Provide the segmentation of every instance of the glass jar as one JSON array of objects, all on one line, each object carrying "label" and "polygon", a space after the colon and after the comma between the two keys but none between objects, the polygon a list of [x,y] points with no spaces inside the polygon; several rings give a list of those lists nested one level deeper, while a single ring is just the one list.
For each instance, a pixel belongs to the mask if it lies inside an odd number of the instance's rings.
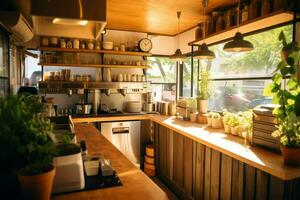
[{"label": "glass jar", "polygon": [[212,34],[216,32],[216,24],[217,18],[219,15],[220,14],[216,11],[213,11],[211,16],[209,20],[208,30],[208,34]]},{"label": "glass jar", "polygon": [[197,40],[202,39],[203,35],[203,32],[202,23],[199,23],[195,31],[195,40]]},{"label": "glass jar", "polygon": [[60,48],[66,48],[66,43],[64,39],[60,39]]},{"label": "glass jar", "polygon": [[57,47],[58,43],[58,38],[56,37],[51,37],[49,41],[50,46],[53,47]]},{"label": "glass jar", "polygon": [[41,42],[41,46],[44,47],[48,47],[49,45],[49,39],[45,37],[43,37]]},{"label": "glass jar", "polygon": [[271,12],[271,4],[270,0],[262,0],[261,7],[261,15],[263,16]]},{"label": "glass jar", "polygon": [[95,43],[95,48],[96,50],[100,50],[101,49],[100,42],[98,41],[96,42]]},{"label": "glass jar", "polygon": [[94,49],[94,45],[93,40],[89,40],[87,45],[88,47],[88,49],[93,50]]},{"label": "glass jar", "polygon": [[245,22],[249,20],[249,5],[244,5],[244,6],[241,12],[241,16],[240,21],[241,23]]},{"label": "glass jar", "polygon": [[261,2],[257,0],[252,0],[251,4],[250,5],[250,11],[249,16],[250,20],[254,19],[261,16]]},{"label": "glass jar", "polygon": [[73,48],[75,49],[79,49],[80,44],[79,39],[73,39]]},{"label": "glass jar", "polygon": [[225,23],[224,25],[224,19],[222,14],[220,13],[217,18],[216,23],[216,32],[223,30],[225,26],[224,27]]}]

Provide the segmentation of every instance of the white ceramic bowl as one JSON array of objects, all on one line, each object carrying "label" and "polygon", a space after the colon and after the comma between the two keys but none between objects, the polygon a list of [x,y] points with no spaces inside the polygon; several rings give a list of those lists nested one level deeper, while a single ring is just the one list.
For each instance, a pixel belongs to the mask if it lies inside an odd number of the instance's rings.
[{"label": "white ceramic bowl", "polygon": [[112,50],[113,48],[113,42],[107,41],[102,43],[102,48],[106,50]]},{"label": "white ceramic bowl", "polygon": [[127,111],[130,113],[136,113],[141,112],[142,106],[142,105],[140,101],[129,101],[127,104]]}]

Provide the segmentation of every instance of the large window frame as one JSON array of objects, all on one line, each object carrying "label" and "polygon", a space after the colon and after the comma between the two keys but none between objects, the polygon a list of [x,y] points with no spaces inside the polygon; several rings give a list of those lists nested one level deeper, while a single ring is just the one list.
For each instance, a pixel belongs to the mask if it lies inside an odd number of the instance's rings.
[{"label": "large window frame", "polygon": [[[195,94],[193,88],[196,87],[198,92],[198,84],[197,84],[200,80],[199,74],[200,66],[200,62],[201,61],[197,60],[196,65],[196,67],[194,62],[192,62],[194,59],[194,51],[201,45],[192,44],[191,47],[191,52],[185,55],[190,56],[191,62],[191,82],[190,84],[191,88],[191,92],[190,97],[194,97],[198,94]],[[232,77],[234,76],[228,77],[221,77],[219,78],[215,77],[210,80],[215,81],[239,81],[256,80],[260,81],[271,80],[272,78],[272,74],[265,76],[254,76],[256,77],[250,76],[246,76]],[[258,30],[244,34],[244,36],[248,36],[258,34],[263,32],[281,27],[292,24],[292,22],[288,22],[286,23],[278,24],[278,25],[259,30]],[[224,43],[231,40],[231,38],[209,44],[208,47],[219,44]],[[197,75],[196,82],[192,81],[194,80],[194,75],[193,71],[197,69]],[[182,91],[183,86],[182,81],[179,81],[180,85],[179,86]]]}]

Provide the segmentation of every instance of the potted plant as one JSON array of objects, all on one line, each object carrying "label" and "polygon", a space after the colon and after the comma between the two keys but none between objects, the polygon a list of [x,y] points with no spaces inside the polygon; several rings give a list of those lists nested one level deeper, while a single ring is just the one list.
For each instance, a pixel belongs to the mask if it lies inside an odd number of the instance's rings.
[{"label": "potted plant", "polygon": [[[287,44],[285,36],[282,31],[278,39],[282,41],[283,47],[284,56],[282,56],[282,61],[278,65],[274,73],[272,78],[273,82],[266,87],[264,91],[264,95],[271,96],[273,97],[272,101],[276,104],[279,104],[279,106],[273,110],[273,114],[277,117],[279,124],[277,127],[279,129],[272,133],[272,136],[278,138],[280,142],[280,148],[284,159],[284,163],[288,165],[300,165],[300,133],[299,129],[300,125],[300,87],[299,80],[297,80],[297,72],[300,60],[299,49],[298,45],[294,42]],[[290,76],[288,81],[286,80],[286,76]]]},{"label": "potted plant", "polygon": [[[50,199],[53,180],[55,173],[55,169],[52,163],[52,158],[56,153],[55,145],[48,135],[52,130],[52,126],[49,120],[41,115],[42,105],[39,100],[39,96],[21,95],[17,95],[15,96],[9,96],[5,98],[0,98],[0,128],[1,132],[0,137],[0,141],[1,163],[9,176],[13,178],[18,178],[22,190],[23,196],[27,199]],[[15,182],[15,191],[18,184]]]},{"label": "potted plant", "polygon": [[209,112],[207,115],[207,126],[210,127],[212,126],[212,119],[214,112]]},{"label": "potted plant", "polygon": [[198,113],[197,110],[197,103],[195,98],[188,98],[187,101],[188,106],[187,104],[187,106],[189,111],[189,115],[190,121],[195,122],[196,122]]},{"label": "potted plant", "polygon": [[232,113],[228,112],[229,111],[224,111],[223,114],[223,119],[224,129],[225,133],[229,133],[230,135],[231,131],[230,124],[229,125],[230,120],[232,117]]},{"label": "potted plant", "polygon": [[199,76],[200,80],[198,84],[199,84],[198,96],[197,100],[197,104],[198,112],[201,113],[207,113],[208,107],[208,99],[211,97],[212,93],[212,85],[211,80],[210,71],[204,70],[205,69],[200,69]]},{"label": "potted plant", "polygon": [[212,116],[212,128],[213,128],[217,129],[222,127],[221,115],[218,113],[214,113]]},{"label": "potted plant", "polygon": [[240,122],[239,124],[240,119],[239,121],[239,117],[238,115],[233,113],[228,123],[230,127],[231,131],[231,134],[234,135],[239,135],[239,128]]}]

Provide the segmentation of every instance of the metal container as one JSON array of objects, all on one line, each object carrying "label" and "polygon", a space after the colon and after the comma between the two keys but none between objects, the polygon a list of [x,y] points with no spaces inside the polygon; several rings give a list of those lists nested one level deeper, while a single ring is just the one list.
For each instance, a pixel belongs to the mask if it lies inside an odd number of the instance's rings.
[{"label": "metal container", "polygon": [[163,102],[162,105],[162,113],[160,114],[167,115],[168,115],[168,104],[170,103],[166,102]]},{"label": "metal container", "polygon": [[143,106],[144,108],[142,109],[146,112],[152,112],[153,110],[153,103],[144,103]]},{"label": "metal container", "polygon": [[92,108],[92,104],[90,103],[86,103],[84,104],[75,104],[75,113],[81,115],[87,115],[91,114]]}]

